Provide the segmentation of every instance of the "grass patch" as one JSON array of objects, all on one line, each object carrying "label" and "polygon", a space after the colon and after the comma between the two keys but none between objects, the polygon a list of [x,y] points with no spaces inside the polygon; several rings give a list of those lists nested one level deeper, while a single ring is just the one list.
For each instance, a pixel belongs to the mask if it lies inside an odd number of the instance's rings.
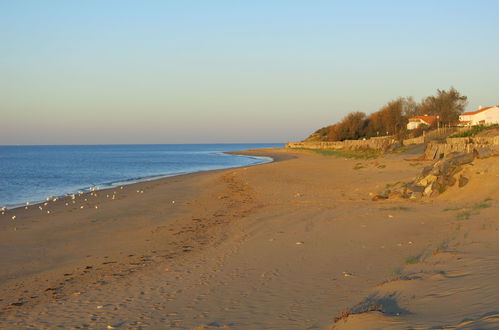
[{"label": "grass patch", "polygon": [[357,163],[353,168],[353,170],[358,170],[366,167],[362,164],[361,163]]},{"label": "grass patch", "polygon": [[387,165],[382,164],[377,167],[381,169],[386,168],[386,166]]},{"label": "grass patch", "polygon": [[374,150],[343,150],[321,149],[299,148],[291,148],[294,150],[303,150],[312,151],[325,156],[331,156],[347,158],[362,159],[374,159],[381,155],[381,152]]},{"label": "grass patch", "polygon": [[481,202],[474,205],[473,205],[472,209],[477,210],[477,209],[481,209],[490,208],[492,206],[490,202],[493,200],[492,198],[488,197]]},{"label": "grass patch", "polygon": [[498,124],[490,125],[490,126],[480,125],[474,126],[469,130],[461,133],[457,133],[449,136],[449,138],[468,137],[473,136],[483,131],[494,128],[499,127],[499,126]]},{"label": "grass patch", "polygon": [[442,210],[446,212],[449,211],[456,211],[464,209],[461,207],[452,207],[450,208],[446,208]]},{"label": "grass patch", "polygon": [[389,211],[407,211],[411,210],[411,208],[403,206],[394,206],[396,207],[381,208],[378,210]]},{"label": "grass patch", "polygon": [[450,240],[446,239],[439,243],[439,244],[433,252],[434,255],[447,250],[449,246],[449,241]]},{"label": "grass patch", "polygon": [[472,213],[469,211],[463,211],[461,212],[456,215],[456,219],[459,220],[467,220],[471,217]]},{"label": "grass patch", "polygon": [[424,262],[424,261],[426,258],[427,257],[423,254],[422,254],[415,256],[411,256],[409,257],[405,260],[405,264],[409,265]]},{"label": "grass patch", "polygon": [[400,276],[402,273],[402,269],[400,268],[396,268],[394,269],[390,272],[390,276]]}]

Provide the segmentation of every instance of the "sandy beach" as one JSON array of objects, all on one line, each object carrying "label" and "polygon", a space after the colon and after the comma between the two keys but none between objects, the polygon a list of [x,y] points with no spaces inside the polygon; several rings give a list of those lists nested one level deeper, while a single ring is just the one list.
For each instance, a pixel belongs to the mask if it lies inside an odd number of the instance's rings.
[{"label": "sandy beach", "polygon": [[471,181],[462,188],[456,186],[435,198],[418,200],[390,200],[374,202],[370,198],[387,185],[414,178],[429,162],[404,160],[422,154],[417,148],[401,154],[391,154],[373,159],[348,159],[322,155],[309,151],[278,149],[252,150],[243,153],[275,158],[275,162],[255,166],[190,174],[130,185],[17,209],[0,216],[0,329],[39,328],[209,329],[214,328],[252,329],[340,329],[461,328],[495,328],[499,326],[499,284],[497,280],[499,248],[499,160],[495,157],[476,160],[464,169]]}]

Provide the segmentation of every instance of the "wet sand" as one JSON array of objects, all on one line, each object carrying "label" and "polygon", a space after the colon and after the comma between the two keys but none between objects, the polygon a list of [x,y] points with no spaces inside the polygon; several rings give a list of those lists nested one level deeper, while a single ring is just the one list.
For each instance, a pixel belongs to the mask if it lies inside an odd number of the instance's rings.
[{"label": "wet sand", "polygon": [[[273,157],[276,162],[256,166],[191,174],[136,184],[65,199],[11,211],[0,217],[0,328],[53,328],[57,327],[124,328],[173,328],[296,329],[342,327],[349,328],[457,326],[467,317],[477,322],[493,322],[499,294],[495,294],[496,257],[499,253],[498,184],[498,158],[476,160],[470,171],[471,182],[463,188],[455,188],[433,200],[372,202],[370,196],[390,183],[411,180],[427,163],[403,161],[407,154],[391,155],[372,160],[346,159],[319,155],[311,152],[269,148],[245,153]],[[367,313],[351,315],[334,324],[333,319],[346,308],[366,301],[384,305]],[[458,216],[469,211],[468,220]],[[457,296],[460,303],[449,304]],[[425,258],[410,261],[424,253]],[[474,207],[485,202],[487,207]]]}]

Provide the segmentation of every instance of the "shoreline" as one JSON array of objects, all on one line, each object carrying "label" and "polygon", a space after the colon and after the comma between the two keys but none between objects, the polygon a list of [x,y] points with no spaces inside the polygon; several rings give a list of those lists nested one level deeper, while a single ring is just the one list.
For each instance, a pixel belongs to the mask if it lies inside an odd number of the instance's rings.
[{"label": "shoreline", "polygon": [[[245,156],[255,159],[262,159],[263,161],[252,164],[206,170],[201,170],[190,172],[184,172],[173,174],[163,174],[134,178],[129,178],[108,183],[102,183],[94,186],[82,187],[70,192],[65,192],[64,194],[48,196],[45,200],[26,201],[19,204],[7,204],[0,206],[0,208],[5,207],[7,211],[11,212],[17,209],[28,207],[37,206],[46,202],[51,202],[54,198],[57,200],[69,197],[72,195],[77,195],[81,192],[86,193],[102,191],[119,188],[121,186],[127,186],[143,182],[147,182],[157,180],[173,177],[198,173],[213,171],[250,166],[254,166],[269,163],[274,161],[271,157],[259,156],[255,154],[244,154],[243,152],[235,151],[230,151],[228,152],[221,152],[219,153],[232,155]],[[125,182],[130,181],[130,184]],[[262,149],[268,149],[267,147]],[[91,188],[97,188],[94,190]]]},{"label": "shoreline", "polygon": [[[432,297],[445,294],[460,276],[469,272],[468,265],[488,276],[490,267],[482,264],[481,257],[494,254],[499,247],[494,235],[499,227],[499,219],[495,219],[499,197],[495,175],[499,175],[497,159],[476,160],[469,184],[463,189],[456,187],[434,199],[417,201],[397,200],[372,202],[369,194],[397,181],[404,181],[418,174],[426,164],[403,161],[406,155],[392,155],[366,160],[326,156],[311,152],[280,148],[233,152],[253,155],[263,154],[276,160],[264,164],[194,173],[144,182],[76,197],[75,203],[66,207],[63,200],[50,204],[50,214],[36,208],[26,211],[21,209],[16,220],[0,221],[0,324],[4,328],[47,327],[105,327],[208,328],[213,326],[243,328],[326,328],[344,326],[396,328],[403,324],[423,327],[454,324],[462,311],[470,309],[468,316],[476,318],[477,308],[487,309],[479,300],[488,301],[496,296],[467,296],[462,300],[474,308],[461,306],[459,315],[446,311],[434,318],[424,308],[436,311],[441,301]],[[373,298],[385,298],[411,313],[400,312],[400,316],[389,306],[381,315],[376,311],[353,314],[334,324],[333,319],[345,309]],[[461,292],[468,295],[467,286],[478,285],[474,277],[464,276]],[[472,220],[464,222],[458,218],[467,211]],[[411,293],[413,283],[426,294]],[[390,295],[392,291],[400,293],[395,298]]]}]

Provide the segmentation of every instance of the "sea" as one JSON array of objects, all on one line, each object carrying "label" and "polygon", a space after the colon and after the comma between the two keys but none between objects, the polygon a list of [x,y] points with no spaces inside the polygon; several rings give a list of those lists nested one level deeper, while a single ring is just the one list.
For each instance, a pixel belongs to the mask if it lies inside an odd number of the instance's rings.
[{"label": "sea", "polygon": [[239,167],[260,164],[272,161],[271,158],[227,154],[223,152],[263,148],[283,147],[283,144],[152,144],[148,145],[62,145],[40,146],[0,146],[0,205],[11,208],[43,201],[52,196],[56,197],[83,191],[96,190],[172,176],[203,171]]}]

